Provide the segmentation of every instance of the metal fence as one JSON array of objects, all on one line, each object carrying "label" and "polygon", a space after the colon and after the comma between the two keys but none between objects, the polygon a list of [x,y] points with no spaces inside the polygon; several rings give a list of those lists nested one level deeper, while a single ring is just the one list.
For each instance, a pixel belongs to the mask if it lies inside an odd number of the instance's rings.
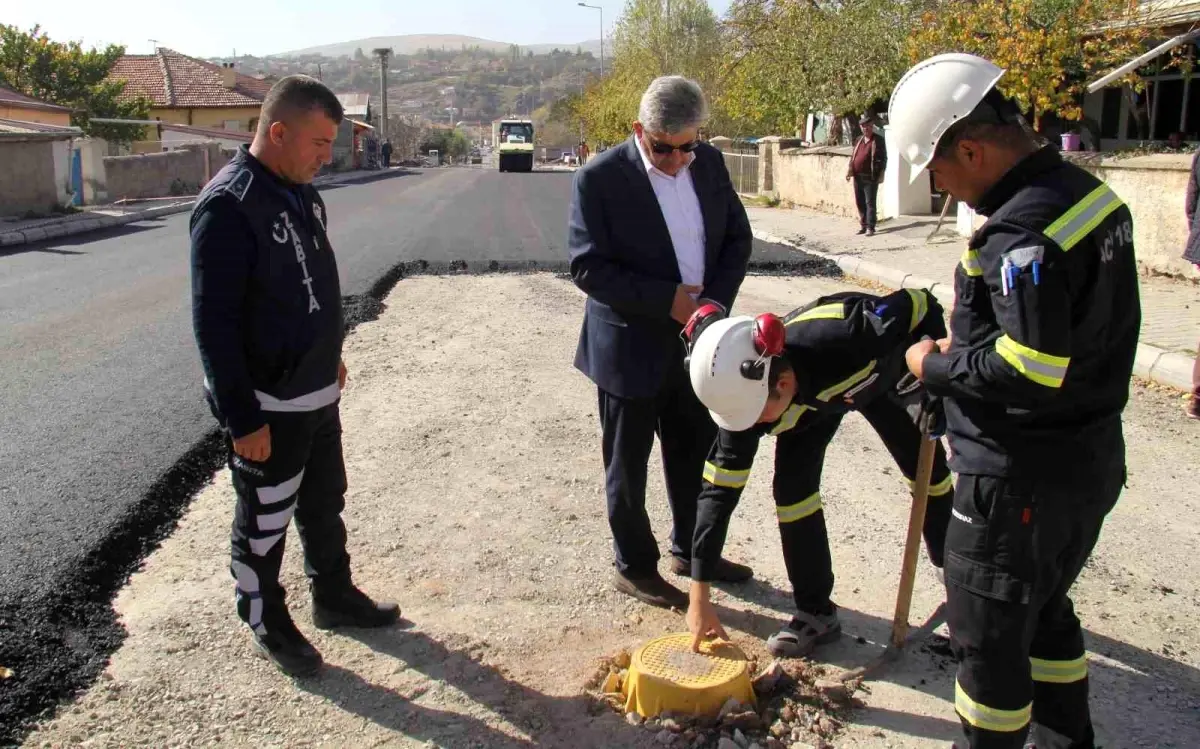
[{"label": "metal fence", "polygon": [[756,151],[752,153],[742,153],[734,151],[725,151],[723,156],[733,184],[736,191],[743,194],[757,194],[759,190],[759,157]]}]

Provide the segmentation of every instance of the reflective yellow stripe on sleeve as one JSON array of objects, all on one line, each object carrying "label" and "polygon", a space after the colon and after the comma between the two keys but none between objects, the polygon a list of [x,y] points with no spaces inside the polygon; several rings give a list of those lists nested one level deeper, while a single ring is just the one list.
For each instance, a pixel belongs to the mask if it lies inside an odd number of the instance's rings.
[{"label": "reflective yellow stripe on sleeve", "polygon": [[776,436],[795,427],[799,419],[806,411],[811,410],[810,407],[796,404],[791,404],[781,417],[778,424],[770,431],[770,436]]},{"label": "reflective yellow stripe on sleeve", "polygon": [[803,312],[785,323],[785,327],[799,322],[824,319],[841,320],[845,318],[844,302],[837,302],[818,306]]},{"label": "reflective yellow stripe on sleeve", "polygon": [[780,524],[795,522],[812,515],[823,508],[820,493],[816,492],[800,502],[790,505],[776,507],[778,520]]},{"label": "reflective yellow stripe on sleeve", "polygon": [[977,255],[976,251],[968,248],[963,254],[960,260],[960,263],[965,273],[971,277],[979,277],[983,275],[983,271]]},{"label": "reflective yellow stripe on sleeve", "polygon": [[703,473],[703,479],[717,486],[727,488],[742,488],[747,484],[751,469],[739,470],[724,469],[710,462],[706,462]]},{"label": "reflective yellow stripe on sleeve", "polygon": [[835,396],[850,389],[864,380],[873,372],[877,364],[877,360],[872,360],[865,368],[855,373],[846,379],[827,388],[817,394],[817,399],[823,401],[829,401]]},{"label": "reflective yellow stripe on sleeve", "polygon": [[[941,496],[952,492],[954,488],[953,477],[949,475],[944,479],[929,486],[929,496],[934,497]],[[916,485],[914,480],[905,478],[905,480],[909,487],[910,491],[915,491]]]},{"label": "reflective yellow stripe on sleeve", "polygon": [[1064,660],[1048,660],[1031,657],[1031,674],[1034,681],[1063,684],[1076,682],[1088,677],[1086,655],[1074,659]]},{"label": "reflective yellow stripe on sleeve", "polygon": [[1101,184],[1045,229],[1045,235],[1057,243],[1064,251],[1068,251],[1077,244],[1092,231],[1107,217],[1124,203],[1106,184]]},{"label": "reflective yellow stripe on sleeve", "polygon": [[971,699],[956,679],[955,690],[955,707],[959,715],[974,727],[995,732],[1013,732],[1022,730],[1031,720],[1032,703],[1016,710],[1004,710],[986,706]]},{"label": "reflective yellow stripe on sleeve", "polygon": [[1023,376],[1032,381],[1051,388],[1060,388],[1063,382],[1070,362],[1069,357],[1061,357],[1043,353],[1019,343],[1007,335],[1003,335],[996,342],[995,347],[998,354]]},{"label": "reflective yellow stripe on sleeve", "polygon": [[928,311],[928,297],[925,291],[921,290],[906,289],[911,298],[913,307],[910,328],[910,332],[914,331],[924,318]]}]

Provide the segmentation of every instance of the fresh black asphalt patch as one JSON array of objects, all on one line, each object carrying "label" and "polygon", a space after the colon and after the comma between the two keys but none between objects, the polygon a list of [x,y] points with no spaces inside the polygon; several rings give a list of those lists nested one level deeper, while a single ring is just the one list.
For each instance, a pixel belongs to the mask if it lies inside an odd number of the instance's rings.
[{"label": "fresh black asphalt patch", "polygon": [[[14,675],[0,681],[0,746],[17,746],[37,720],[48,715],[61,702],[88,688],[104,669],[110,655],[122,644],[126,634],[112,607],[113,598],[146,557],[172,533],[194,496],[225,463],[225,438],[215,427],[187,451],[125,514],[103,541],[87,554],[80,564],[52,587],[51,592],[20,598],[0,593],[0,666],[10,668]],[[500,273],[552,273],[562,276],[570,270],[567,263],[489,261],[472,264],[460,260],[443,263],[416,261],[397,263],[380,276],[364,294],[343,297],[347,333],[357,325],[377,319],[383,308],[383,300],[404,276]],[[756,241],[749,271],[756,274],[836,277],[842,275],[835,263],[787,248]]]}]

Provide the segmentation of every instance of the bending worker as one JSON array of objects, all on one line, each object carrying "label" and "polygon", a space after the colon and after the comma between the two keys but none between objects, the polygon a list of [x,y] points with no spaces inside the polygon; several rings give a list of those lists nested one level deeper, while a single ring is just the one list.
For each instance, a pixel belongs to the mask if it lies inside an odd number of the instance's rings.
[{"label": "bending worker", "polygon": [[[877,432],[912,487],[922,436],[909,409],[919,408],[920,386],[906,372],[904,356],[910,345],[924,336],[940,339],[945,333],[942,308],[928,291],[903,290],[885,297],[853,292],[824,297],[779,319],[773,315],[727,318],[714,305],[699,309],[684,332],[690,341],[689,371],[694,390],[720,428],[705,468],[692,554],[692,580],[687,620],[694,637],[694,649],[707,634],[725,636],[709,598],[714,565],[720,558],[731,516],[748,479],[761,436],[777,435],[773,489],[785,563],[798,613],[767,642],[768,649],[778,657],[798,657],[808,654],[817,644],[835,641],[842,631],[835,604],[830,600],[834,579],[820,489],[825,452],[847,411],[859,410]],[[953,486],[943,449],[937,446],[923,536],[932,563],[940,568]]]},{"label": "bending worker", "polygon": [[1027,733],[1038,749],[1093,747],[1084,643],[1068,592],[1095,545],[1105,517],[1116,503],[1126,476],[1121,414],[1126,405],[1141,317],[1130,211],[1100,179],[1062,160],[1054,148],[1038,146],[1014,105],[994,88],[1005,72],[986,60],[962,53],[932,57],[910,69],[897,85],[890,101],[891,130],[916,179],[928,167],[937,185],[988,218],[971,239],[956,272],[956,301],[950,326],[952,340],[916,343],[907,354],[909,369],[943,400],[953,467],[959,476],[946,543],[947,609],[951,643],[957,657],[956,708],[971,748],[1025,747]]}]

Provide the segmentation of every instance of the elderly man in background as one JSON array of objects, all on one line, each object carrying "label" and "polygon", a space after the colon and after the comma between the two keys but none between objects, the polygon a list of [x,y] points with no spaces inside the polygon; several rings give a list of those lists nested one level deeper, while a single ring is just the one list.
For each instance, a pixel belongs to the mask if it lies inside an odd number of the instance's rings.
[{"label": "elderly man in background", "polygon": [[854,147],[846,177],[847,182],[853,180],[856,205],[860,220],[860,230],[856,233],[874,236],[876,226],[878,189],[886,171],[887,157],[886,145],[883,138],[876,135],[873,115],[867,114],[860,119],[862,134]]},{"label": "elderly man in background", "polygon": [[[571,274],[576,285],[588,295],[575,364],[597,386],[610,527],[613,534],[617,590],[653,605],[686,609],[689,597],[658,573],[659,550],[644,506],[648,465],[655,434],[659,436],[668,497],[673,516],[672,569],[679,576],[690,576],[692,540],[706,456],[717,429],[693,392],[683,362],[682,327],[701,303],[713,302],[728,311],[745,276],[752,240],[750,224],[718,150],[699,141],[699,129],[707,118],[708,107],[699,85],[678,75],[655,79],[643,95],[631,138],[622,145],[598,155],[576,174],[568,227]],[[740,582],[753,575],[748,567],[721,560],[713,576],[716,581]]]}]

